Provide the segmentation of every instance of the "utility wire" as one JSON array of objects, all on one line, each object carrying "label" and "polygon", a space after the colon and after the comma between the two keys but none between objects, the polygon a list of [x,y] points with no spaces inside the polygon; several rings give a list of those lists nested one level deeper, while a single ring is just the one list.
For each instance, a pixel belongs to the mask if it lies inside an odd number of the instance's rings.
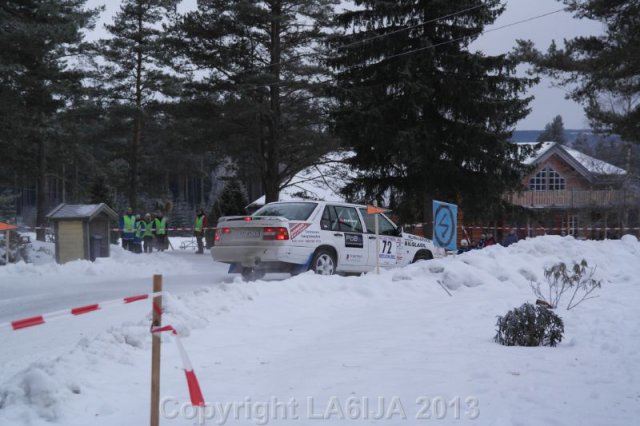
[{"label": "utility wire", "polygon": [[[398,33],[421,27],[426,24],[436,22],[440,20],[452,17],[470,11],[487,6],[484,4],[480,4],[475,6],[435,18],[428,20],[412,26],[402,28],[392,31],[367,38],[355,41],[346,45],[338,47],[338,50],[344,49],[360,44],[364,43]],[[381,29],[377,29],[378,31]]]},{"label": "utility wire", "polygon": [[[369,64],[357,64],[343,69],[342,72],[351,70],[360,67],[368,67],[376,65],[391,59],[438,47],[441,46],[461,41],[471,36],[462,36],[457,38],[419,48],[413,49],[386,57],[375,63]],[[533,16],[496,27],[477,33],[476,36],[480,36],[489,33],[525,23],[546,17],[563,11],[566,9],[562,8],[556,10]],[[242,92],[250,90],[254,90],[260,87],[270,86],[278,86],[284,84],[295,84],[296,81],[280,81],[278,82],[259,84],[254,84],[250,87],[244,86],[246,87],[235,90],[237,92]],[[332,81],[336,81],[336,77],[316,82],[316,84],[324,84]]]}]

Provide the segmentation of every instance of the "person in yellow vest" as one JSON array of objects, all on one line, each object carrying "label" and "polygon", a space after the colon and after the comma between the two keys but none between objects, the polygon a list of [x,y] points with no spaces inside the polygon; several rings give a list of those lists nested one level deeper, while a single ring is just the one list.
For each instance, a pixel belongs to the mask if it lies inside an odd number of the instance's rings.
[{"label": "person in yellow vest", "polygon": [[168,226],[167,223],[167,219],[163,215],[161,211],[156,212],[156,217],[153,222],[153,232],[155,236],[156,242],[156,246],[157,250],[162,251],[166,250],[168,248],[167,231]]},{"label": "person in yellow vest", "polygon": [[131,207],[128,207],[125,214],[121,217],[120,221],[120,225],[122,242],[122,247],[127,250],[132,251],[133,249],[133,245],[134,235],[135,231],[136,219],[135,215],[133,215]]},{"label": "person in yellow vest", "polygon": [[151,215],[150,213],[146,213],[144,218],[145,226],[145,231],[143,237],[143,248],[145,253],[152,253],[153,245],[153,225]]},{"label": "person in yellow vest", "polygon": [[204,254],[204,247],[203,240],[205,229],[207,226],[208,221],[203,208],[199,208],[194,222],[194,236],[196,237],[197,241],[198,250],[197,251],[198,254]]},{"label": "person in yellow vest", "polygon": [[137,215],[136,218],[135,231],[132,246],[132,251],[135,253],[142,253],[142,244],[146,228],[146,222],[141,219],[140,215]]}]

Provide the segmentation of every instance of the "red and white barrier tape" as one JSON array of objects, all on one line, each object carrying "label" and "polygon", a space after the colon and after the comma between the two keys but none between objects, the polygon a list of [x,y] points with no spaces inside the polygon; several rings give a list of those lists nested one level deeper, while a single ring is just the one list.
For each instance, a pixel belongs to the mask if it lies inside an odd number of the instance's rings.
[{"label": "red and white barrier tape", "polygon": [[45,314],[28,317],[5,323],[0,323],[0,329],[8,327],[14,330],[18,330],[44,324],[51,321],[69,316],[77,316],[102,309],[119,305],[132,303],[138,301],[160,296],[162,292],[152,293],[126,297],[109,301],[66,309]]},{"label": "red and white barrier tape", "polygon": [[[53,232],[53,228],[49,227],[37,227],[19,226],[18,231],[44,230],[46,230]],[[169,228],[165,228],[166,231],[192,231],[196,228],[190,227],[173,227]],[[125,229],[117,228],[111,228],[110,230],[114,232],[123,232]],[[215,230],[215,227],[203,227],[203,230],[207,231],[208,230]]]},{"label": "red and white barrier tape", "polygon": [[182,361],[185,374],[191,402],[192,406],[198,406],[203,407],[205,403],[198,380],[191,363],[178,335],[177,331],[170,325],[152,328],[150,332],[154,333],[171,332],[174,336]]},{"label": "red and white barrier tape", "polygon": [[[517,230],[526,230],[542,232],[543,231],[566,231],[570,228],[571,230],[582,231],[640,231],[640,227],[566,227],[549,227],[531,226],[529,227],[491,226],[472,225],[468,226],[458,224],[459,228],[487,230],[485,231],[496,230],[507,230],[511,228]],[[423,228],[423,224],[412,224],[403,226],[405,229],[418,228]]]}]

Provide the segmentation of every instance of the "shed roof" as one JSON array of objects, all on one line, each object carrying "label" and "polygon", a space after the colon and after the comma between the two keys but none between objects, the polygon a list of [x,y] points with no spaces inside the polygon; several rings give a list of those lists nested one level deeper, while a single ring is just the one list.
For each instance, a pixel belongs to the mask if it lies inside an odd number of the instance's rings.
[{"label": "shed roof", "polygon": [[91,220],[101,213],[107,214],[111,219],[116,220],[118,219],[118,215],[110,207],[103,203],[97,204],[70,204],[62,203],[51,211],[46,217],[49,219],[86,219]]}]

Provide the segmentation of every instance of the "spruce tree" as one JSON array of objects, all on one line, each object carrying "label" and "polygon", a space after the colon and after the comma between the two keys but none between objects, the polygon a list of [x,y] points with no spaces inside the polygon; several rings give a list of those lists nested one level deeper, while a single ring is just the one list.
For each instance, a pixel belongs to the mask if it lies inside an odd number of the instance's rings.
[{"label": "spruce tree", "polygon": [[[99,52],[106,62],[99,70],[103,93],[111,102],[111,118],[120,118],[126,129],[122,136],[127,140],[127,149],[120,152],[129,165],[129,178],[126,190],[130,207],[137,208],[140,185],[140,174],[142,147],[146,123],[152,121],[150,105],[169,100],[179,94],[177,78],[165,68],[168,63],[163,26],[173,19],[178,0],[123,0],[120,9],[116,14],[112,23],[105,26],[112,38],[99,40]],[[148,141],[147,152],[154,149],[153,141]]]},{"label": "spruce tree", "polygon": [[277,0],[261,1],[231,0],[203,0],[198,2],[198,10],[187,15],[175,33],[176,49],[185,52],[185,62],[200,70],[206,70],[208,75],[194,83],[201,96],[206,93],[213,100],[221,102],[223,109],[219,111],[220,120],[208,122],[216,129],[218,141],[230,141],[228,153],[259,170],[268,202],[278,200],[280,188],[288,178],[330,148],[324,111],[327,105],[320,82],[326,79],[326,67],[321,66],[316,50],[320,48],[336,0]]},{"label": "spruce tree", "polygon": [[564,47],[558,47],[554,40],[545,53],[538,50],[531,41],[519,41],[518,53],[533,64],[536,72],[544,73],[556,79],[559,84],[566,87],[571,98],[585,105],[585,112],[593,128],[600,132],[620,135],[625,142],[625,156],[624,167],[629,170],[633,169],[632,143],[640,144],[640,58],[637,52],[640,44],[640,0],[561,0],[577,19],[588,19],[601,22],[605,30],[599,35],[576,37],[565,41]]},{"label": "spruce tree", "polygon": [[562,1],[577,19],[589,19],[601,22],[606,27],[601,35],[582,36],[566,40],[564,48],[559,48],[554,41],[545,54],[537,50],[531,41],[519,41],[519,53],[536,65],[536,71],[545,73],[557,78],[558,82],[568,87],[571,98],[584,103],[587,116],[595,128],[618,134],[625,140],[640,142],[640,87],[637,80],[640,75],[640,57],[637,53],[640,42],[640,2],[636,0],[588,0],[584,1],[565,0]]},{"label": "spruce tree", "polygon": [[567,142],[565,134],[564,124],[560,115],[557,115],[551,122],[546,124],[543,132],[537,137],[537,142],[553,141],[563,145]]},{"label": "spruce tree", "polygon": [[514,76],[518,61],[506,55],[492,56],[469,50],[469,44],[504,11],[504,6],[497,0],[479,1],[396,0],[392,1],[357,0],[355,10],[342,13],[336,20],[342,33],[331,42],[336,54],[330,61],[337,73],[336,95],[340,106],[334,114],[336,132],[356,154],[351,163],[361,174],[348,189],[349,193],[370,202],[390,190],[405,220],[421,220],[430,224],[430,206],[432,199],[461,203],[467,215],[482,212],[501,203],[502,194],[518,185],[523,171],[523,151],[509,141],[514,125],[527,115],[530,98],[521,97],[533,80]]},{"label": "spruce tree", "polygon": [[[35,182],[37,196],[36,203],[36,224],[40,227],[45,226],[45,216],[48,205],[47,177],[51,168],[50,149],[62,136],[59,115],[67,109],[72,98],[83,90],[82,80],[85,75],[77,65],[83,41],[83,30],[92,27],[98,10],[84,10],[85,0],[5,0],[0,5],[0,96],[0,142],[4,163],[13,169],[6,174],[0,174],[0,178]],[[44,240],[44,229],[38,229],[36,238]]]}]

